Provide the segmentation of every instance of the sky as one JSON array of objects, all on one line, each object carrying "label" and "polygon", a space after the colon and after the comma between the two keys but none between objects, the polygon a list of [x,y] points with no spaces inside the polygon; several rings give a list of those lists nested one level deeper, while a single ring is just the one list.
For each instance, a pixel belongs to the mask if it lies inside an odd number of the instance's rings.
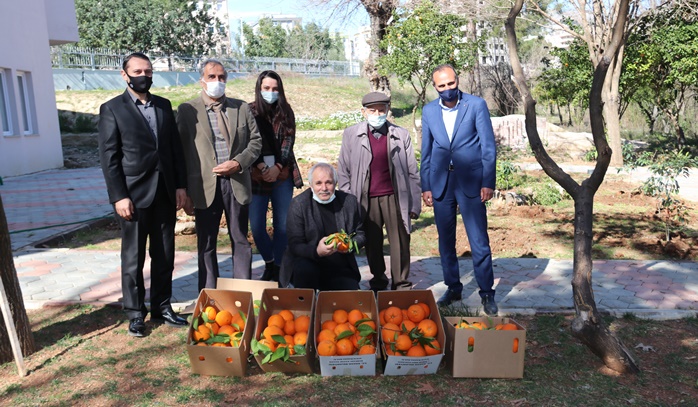
[{"label": "sky", "polygon": [[257,21],[259,15],[264,13],[285,14],[294,14],[302,18],[303,25],[313,22],[329,29],[332,34],[336,31],[347,34],[353,34],[357,32],[359,27],[368,25],[369,21],[368,15],[363,7],[359,6],[357,10],[351,18],[347,19],[342,16],[331,18],[332,9],[328,7],[312,6],[308,0],[228,0],[228,9],[231,33],[239,33],[240,20],[248,23]]}]

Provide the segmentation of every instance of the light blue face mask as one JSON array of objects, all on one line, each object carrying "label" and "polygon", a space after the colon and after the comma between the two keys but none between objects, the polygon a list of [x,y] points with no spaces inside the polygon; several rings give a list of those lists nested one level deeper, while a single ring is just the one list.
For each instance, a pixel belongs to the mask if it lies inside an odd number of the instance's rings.
[{"label": "light blue face mask", "polygon": [[384,125],[387,120],[387,114],[383,114],[385,115],[367,115],[367,119],[368,123],[371,127],[375,129],[379,129]]},{"label": "light blue face mask", "polygon": [[261,91],[261,95],[264,100],[269,104],[273,104],[277,101],[279,96],[279,92],[265,91]]},{"label": "light blue face mask", "polygon": [[325,201],[321,200],[319,196],[313,191],[312,190],[313,198],[314,200],[319,203],[325,205],[323,204],[328,204],[332,202],[336,197],[336,195],[334,192],[332,195],[329,199]]}]

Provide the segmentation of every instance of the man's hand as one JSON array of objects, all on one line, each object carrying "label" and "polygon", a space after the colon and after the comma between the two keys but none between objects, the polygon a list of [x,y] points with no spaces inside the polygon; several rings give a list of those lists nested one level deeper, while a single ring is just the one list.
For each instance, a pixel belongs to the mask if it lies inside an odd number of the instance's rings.
[{"label": "man's hand", "polygon": [[132,220],[134,212],[134,206],[130,198],[123,198],[115,203],[115,209],[118,215],[124,219],[128,221]]},{"label": "man's hand", "polygon": [[233,160],[228,160],[221,164],[220,164],[213,168],[213,173],[218,176],[228,176],[235,173],[240,172],[241,166],[237,161]]},{"label": "man's hand", "polygon": [[186,203],[187,199],[186,189],[182,188],[178,188],[177,190],[176,188],[176,209],[178,210],[182,208],[183,208]]},{"label": "man's hand", "polygon": [[190,216],[192,216],[195,214],[194,205],[192,200],[188,195],[186,198],[186,202],[184,203],[183,208],[186,214]]},{"label": "man's hand", "polygon": [[488,201],[493,197],[494,191],[493,189],[484,187],[482,188],[481,189],[481,200],[483,203]]},{"label": "man's hand", "polygon": [[328,245],[324,243],[329,237],[330,236],[326,236],[322,238],[321,238],[318,244],[317,248],[317,252],[320,257],[324,257],[328,256],[337,252],[337,248],[332,244]]},{"label": "man's hand", "polygon": [[265,171],[263,171],[263,180],[266,182],[272,183],[277,181],[278,175],[279,175],[281,171],[278,166],[275,165],[270,167]]},{"label": "man's hand", "polygon": [[426,191],[422,193],[422,197],[423,201],[426,206],[431,207],[433,206],[433,199],[431,191]]}]

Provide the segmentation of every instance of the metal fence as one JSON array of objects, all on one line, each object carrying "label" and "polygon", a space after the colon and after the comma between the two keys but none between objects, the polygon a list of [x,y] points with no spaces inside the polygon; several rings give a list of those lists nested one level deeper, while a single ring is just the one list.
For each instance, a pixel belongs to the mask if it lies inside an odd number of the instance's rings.
[{"label": "metal fence", "polygon": [[[280,58],[253,58],[255,59],[219,57],[218,59],[222,62],[230,72],[255,74],[267,69],[318,76],[361,76],[362,63],[356,61],[335,61]],[[52,68],[65,69],[108,70],[120,70],[123,59],[129,53],[105,49],[100,49],[71,46],[51,46]],[[152,53],[148,55],[152,60],[154,69],[161,71],[173,71],[186,72],[197,71],[200,63],[204,58],[160,55]]]}]

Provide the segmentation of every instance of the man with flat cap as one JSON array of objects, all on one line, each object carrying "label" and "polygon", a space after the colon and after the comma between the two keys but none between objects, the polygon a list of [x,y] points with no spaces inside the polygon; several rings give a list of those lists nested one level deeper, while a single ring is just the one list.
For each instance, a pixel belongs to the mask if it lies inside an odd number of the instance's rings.
[{"label": "man with flat cap", "polygon": [[419,174],[410,136],[407,130],[387,121],[387,117],[390,107],[390,97],[380,92],[370,92],[362,98],[362,114],[366,120],[344,130],[338,163],[338,188],[357,197],[362,209],[363,224],[366,237],[366,254],[371,273],[370,288],[375,292],[387,289],[389,284],[383,252],[384,226],[387,232],[390,249],[391,290],[409,290],[413,284],[409,281],[411,219],[417,219],[421,211],[421,191]]}]

